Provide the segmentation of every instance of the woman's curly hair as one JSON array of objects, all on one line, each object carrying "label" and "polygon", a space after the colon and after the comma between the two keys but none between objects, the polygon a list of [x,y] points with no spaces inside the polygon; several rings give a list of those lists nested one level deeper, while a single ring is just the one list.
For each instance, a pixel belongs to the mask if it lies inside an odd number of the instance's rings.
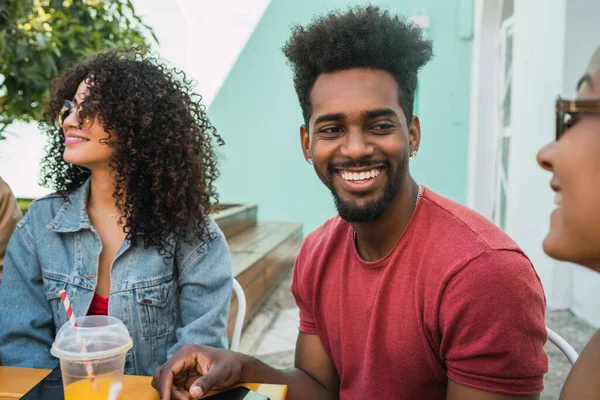
[{"label": "woman's curly hair", "polygon": [[312,112],[310,94],[315,82],[320,74],[355,68],[367,68],[383,70],[393,75],[399,86],[399,104],[403,110],[409,125],[412,119],[414,95],[417,84],[417,73],[433,56],[431,41],[424,39],[420,28],[395,15],[376,6],[369,5],[361,7],[350,7],[345,11],[334,11],[316,18],[306,27],[296,26],[283,48],[283,52],[292,68],[294,75],[294,84],[302,110],[304,119],[307,126]]},{"label": "woman's curly hair", "polygon": [[63,131],[57,126],[56,118],[66,99],[72,99],[82,81],[87,78],[89,85],[89,96],[84,100],[95,105],[99,121],[109,136],[106,143],[115,149],[110,164],[115,176],[115,190],[113,194],[118,208],[123,212],[123,229],[133,246],[139,241],[145,246],[155,246],[162,255],[173,256],[175,251],[173,238],[198,239],[204,244],[210,240],[206,224],[206,216],[219,199],[214,184],[218,174],[216,156],[213,149],[212,138],[220,145],[224,143],[208,119],[200,96],[192,92],[192,85],[183,72],[170,68],[160,59],[145,55],[135,50],[115,50],[95,55],[62,72],[53,82],[44,113],[44,120],[40,125],[49,137],[46,155],[42,162],[41,184],[58,192],[68,201],[68,194],[83,184],[90,175],[89,171],[63,161],[65,146]]}]

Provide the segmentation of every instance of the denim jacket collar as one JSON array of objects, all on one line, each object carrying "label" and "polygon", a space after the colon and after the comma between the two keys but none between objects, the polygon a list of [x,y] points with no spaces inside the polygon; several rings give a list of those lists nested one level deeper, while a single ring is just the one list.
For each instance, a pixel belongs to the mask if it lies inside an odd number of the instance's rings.
[{"label": "denim jacket collar", "polygon": [[91,178],[88,178],[81,186],[70,193],[68,197],[69,201],[65,201],[55,217],[50,223],[47,228],[56,232],[75,232],[84,229],[90,229],[91,225],[86,207],[90,188]]}]

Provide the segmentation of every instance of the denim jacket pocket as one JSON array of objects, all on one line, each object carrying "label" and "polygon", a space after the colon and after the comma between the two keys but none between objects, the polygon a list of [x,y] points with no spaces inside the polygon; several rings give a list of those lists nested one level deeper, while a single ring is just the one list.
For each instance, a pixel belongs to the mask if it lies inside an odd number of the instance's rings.
[{"label": "denim jacket pocket", "polygon": [[68,286],[69,284],[68,278],[57,274],[43,272],[43,286],[45,295],[53,314],[54,323],[61,324],[56,326],[57,330],[68,319],[62,303],[60,293],[62,290],[66,290],[71,299],[73,294],[69,294]]},{"label": "denim jacket pocket", "polygon": [[142,333],[144,337],[150,337],[163,336],[172,332],[175,327],[177,316],[177,309],[174,305],[174,292],[176,289],[174,278],[169,281],[148,287],[140,288],[136,289],[136,299],[138,303],[138,309],[142,325]]},{"label": "denim jacket pocket", "polygon": [[68,279],[55,274],[49,275],[43,273],[43,283],[45,295],[48,301],[58,298],[60,299],[60,292],[66,289],[68,283]]}]

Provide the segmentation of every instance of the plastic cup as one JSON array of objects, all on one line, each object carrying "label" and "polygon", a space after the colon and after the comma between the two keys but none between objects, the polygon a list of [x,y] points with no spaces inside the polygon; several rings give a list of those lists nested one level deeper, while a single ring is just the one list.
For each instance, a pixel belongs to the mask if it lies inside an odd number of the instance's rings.
[{"label": "plastic cup", "polygon": [[[84,316],[76,319],[76,327],[70,322],[66,322],[59,330],[51,349],[51,354],[60,359],[65,396],[65,400],[85,399],[90,400],[108,400],[110,389],[113,384],[121,383],[123,378],[126,352],[132,347],[133,343],[128,331],[124,324],[117,318],[106,316]],[[88,373],[90,364],[93,371],[93,377]],[[84,345],[84,350],[80,345],[82,341]]]}]

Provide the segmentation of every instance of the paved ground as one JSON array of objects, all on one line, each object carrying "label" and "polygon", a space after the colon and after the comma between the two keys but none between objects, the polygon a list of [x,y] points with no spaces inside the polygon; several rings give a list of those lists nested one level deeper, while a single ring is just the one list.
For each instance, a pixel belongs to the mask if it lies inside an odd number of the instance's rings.
[{"label": "paved ground", "polygon": [[[291,271],[279,285],[258,314],[245,329],[240,345],[240,351],[254,356],[275,367],[286,368],[293,366],[295,342],[297,335],[297,329],[299,320],[298,313],[293,297],[289,289],[291,282]],[[547,326],[563,336],[579,353],[596,330],[569,312],[561,311],[549,311],[547,315]],[[570,368],[568,361],[553,344],[546,344],[546,350],[550,358],[549,371],[544,380],[545,389],[541,397],[544,400],[558,399],[559,393]]]},{"label": "paved ground", "polygon": [[[580,353],[596,330],[588,324],[567,311],[548,311],[545,324],[560,335],[572,345],[578,353]],[[561,388],[571,367],[567,359],[553,344],[546,343],[546,351],[550,358],[549,371],[544,380],[545,389],[542,395],[542,400],[558,399]]]}]

